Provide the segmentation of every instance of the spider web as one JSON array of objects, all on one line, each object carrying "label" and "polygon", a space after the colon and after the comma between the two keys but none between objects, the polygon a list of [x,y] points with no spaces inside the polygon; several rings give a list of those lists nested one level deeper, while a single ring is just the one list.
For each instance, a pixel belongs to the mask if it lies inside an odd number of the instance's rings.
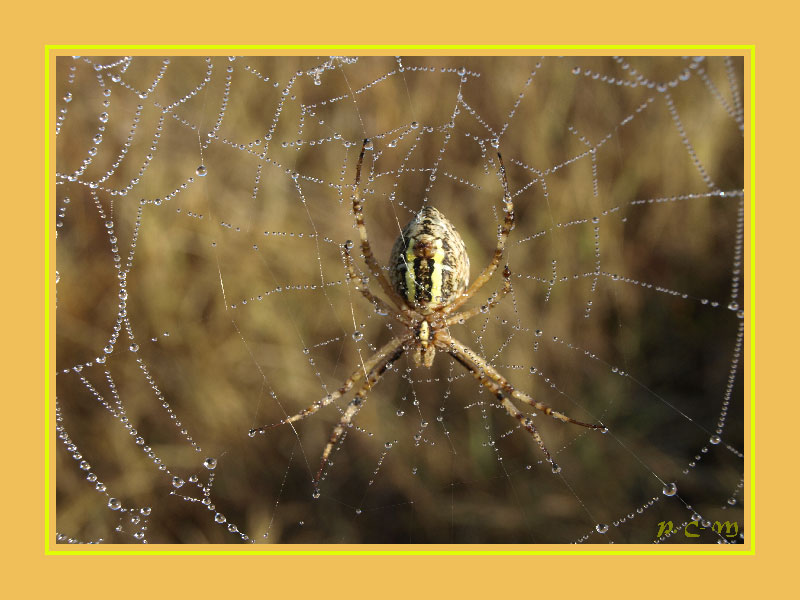
[{"label": "spider web", "polygon": [[[727,543],[744,541],[744,148],[743,63],[738,57],[210,57],[60,57],[56,64],[56,526],[58,542],[149,543]],[[317,498],[311,497],[320,455],[350,396],[298,422],[252,437],[247,431],[291,416],[332,391],[400,327],[365,301],[346,278],[340,245],[357,238],[350,202],[361,139],[372,138],[362,176],[367,230],[382,266],[401,227],[426,203],[437,207],[451,220],[467,244],[474,279],[491,258],[503,216],[495,153],[502,150],[517,218],[504,259],[511,269],[513,290],[496,309],[452,328],[452,335],[485,357],[516,387],[576,419],[608,426],[607,435],[537,415],[533,420],[561,470],[555,474],[535,442],[458,363],[440,352],[431,369],[416,368],[406,354],[386,373],[332,455]],[[503,284],[499,272],[466,307],[482,304]],[[713,528],[715,522],[738,522],[738,537]]]}]

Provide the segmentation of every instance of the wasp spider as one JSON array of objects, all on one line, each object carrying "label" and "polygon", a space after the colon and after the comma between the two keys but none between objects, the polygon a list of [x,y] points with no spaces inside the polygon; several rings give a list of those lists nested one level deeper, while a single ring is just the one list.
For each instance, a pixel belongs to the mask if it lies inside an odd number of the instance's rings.
[{"label": "wasp spider", "polygon": [[348,241],[341,247],[349,279],[358,282],[358,291],[382,313],[389,315],[404,326],[404,332],[387,343],[351,374],[337,390],[296,414],[271,425],[251,430],[250,434],[261,433],[271,428],[301,420],[340,398],[356,385],[361,384],[332,433],[322,456],[319,470],[314,480],[315,494],[332,449],[343,436],[371,390],[392,363],[408,352],[417,366],[431,367],[437,350],[448,353],[496,397],[500,405],[531,434],[556,472],[560,471],[543,442],[532,420],[512,403],[514,399],[558,420],[605,432],[605,426],[580,422],[538,401],[513,386],[481,356],[451,336],[449,328],[494,308],[511,289],[510,269],[504,266],[502,288],[484,305],[459,312],[459,308],[474,296],[492,276],[500,263],[508,236],[514,225],[513,205],[502,157],[498,151],[499,166],[504,192],[504,221],[499,231],[498,241],[492,261],[469,287],[469,260],[463,240],[450,222],[435,208],[426,206],[407,224],[392,248],[388,278],[373,255],[364,221],[360,186],[361,170],[368,139],[363,144],[356,168],[353,201],[353,211],[361,242],[361,250],[370,274],[378,282],[391,304],[376,296],[366,286],[367,280],[358,278],[350,251],[354,242]]}]

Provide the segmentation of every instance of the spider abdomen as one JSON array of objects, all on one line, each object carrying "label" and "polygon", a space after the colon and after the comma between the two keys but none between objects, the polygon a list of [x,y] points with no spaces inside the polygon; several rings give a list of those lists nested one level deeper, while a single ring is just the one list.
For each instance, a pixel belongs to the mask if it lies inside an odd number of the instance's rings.
[{"label": "spider abdomen", "polygon": [[447,305],[466,290],[469,278],[469,260],[464,242],[452,224],[435,208],[426,206],[407,224],[393,246],[390,259],[390,279],[394,288],[412,309],[414,308],[427,315],[440,307]]}]

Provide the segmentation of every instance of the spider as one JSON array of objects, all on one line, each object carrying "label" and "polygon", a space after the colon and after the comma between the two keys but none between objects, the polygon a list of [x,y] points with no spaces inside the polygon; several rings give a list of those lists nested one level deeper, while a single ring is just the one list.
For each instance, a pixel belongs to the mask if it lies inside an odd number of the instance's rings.
[{"label": "spider", "polygon": [[426,206],[406,225],[391,251],[388,278],[378,263],[371,249],[364,220],[360,187],[362,165],[370,140],[365,138],[357,163],[353,199],[353,212],[360,237],[362,253],[369,272],[379,284],[391,304],[373,294],[367,286],[369,280],[357,278],[351,251],[354,242],[348,240],[341,248],[348,279],[358,282],[357,290],[383,314],[387,314],[404,326],[404,332],[384,345],[349,376],[337,390],[297,413],[271,425],[250,430],[251,436],[275,427],[304,419],[343,396],[359,382],[359,387],[333,431],[322,455],[319,469],[314,479],[315,497],[319,494],[318,487],[331,452],[350,426],[372,387],[376,385],[390,365],[408,351],[417,367],[431,367],[437,350],[448,353],[496,397],[500,405],[532,435],[556,474],[561,470],[553,460],[532,420],[512,403],[512,398],[560,421],[606,432],[606,426],[577,421],[517,389],[480,355],[451,336],[448,328],[495,308],[511,290],[511,274],[508,266],[504,266],[502,288],[491,297],[487,304],[462,311],[458,310],[488,282],[500,263],[508,236],[514,226],[514,207],[501,154],[497,153],[504,194],[504,221],[499,230],[498,242],[492,260],[475,281],[469,286],[469,260],[464,242],[452,224],[436,208]]}]

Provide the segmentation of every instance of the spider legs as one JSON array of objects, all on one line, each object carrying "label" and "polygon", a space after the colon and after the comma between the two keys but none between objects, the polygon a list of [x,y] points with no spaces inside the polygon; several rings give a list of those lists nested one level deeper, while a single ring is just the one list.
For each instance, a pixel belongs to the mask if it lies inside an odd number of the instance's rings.
[{"label": "spider legs", "polygon": [[494,394],[509,414],[520,421],[528,432],[534,437],[550,462],[556,467],[551,457],[530,418],[523,414],[510,402],[509,397],[513,398],[531,406],[547,415],[563,422],[569,422],[586,428],[599,430],[604,433],[608,430],[604,425],[590,424],[575,420],[563,413],[554,410],[545,404],[535,400],[530,396],[516,389],[493,367],[483,358],[466,346],[443,332],[437,336],[437,345],[449,354],[472,374],[477,380]]},{"label": "spider legs", "polygon": [[[448,340],[439,342],[449,344],[444,348],[467,368],[487,387],[493,391],[497,390],[503,393],[504,397],[510,396],[529,405],[545,414],[563,422],[569,422],[586,428],[599,430],[605,433],[607,429],[604,425],[591,424],[575,420],[563,413],[554,410],[546,404],[537,401],[527,394],[515,388],[489,363],[468,347],[449,336],[445,336]],[[489,382],[494,382],[492,386]]]},{"label": "spider legs", "polygon": [[454,314],[448,317],[445,322],[448,327],[457,323],[462,323],[480,313],[485,313],[496,307],[511,290],[511,283],[510,278],[511,274],[507,265],[503,272],[503,287],[490,299],[486,305],[475,307],[469,310]]},{"label": "spider legs", "polygon": [[402,354],[405,349],[401,346],[386,355],[372,368],[363,384],[345,410],[340,420],[332,432],[328,443],[323,452],[319,469],[313,481],[316,492],[324,470],[328,463],[330,454],[335,446],[340,440],[350,426],[351,422],[362,406],[369,391],[381,378],[390,364],[397,360]]},{"label": "spider legs", "polygon": [[354,262],[350,250],[352,243],[349,239],[345,244],[342,245],[342,250],[349,279],[357,282],[357,290],[370,302],[377,308],[390,315],[397,316],[397,310],[410,319],[409,310],[400,306],[396,309],[392,308],[384,301],[380,298],[374,295],[358,277],[355,271]]},{"label": "spider legs", "polygon": [[498,241],[493,258],[489,264],[461,297],[453,301],[448,307],[448,313],[455,311],[465,302],[469,299],[491,278],[500,262],[503,255],[505,246],[508,236],[514,225],[514,210],[513,201],[510,193],[505,169],[501,154],[498,151],[498,157],[504,192],[504,208],[505,218],[499,232]]},{"label": "spider legs", "polygon": [[317,490],[324,470],[328,463],[330,454],[332,450],[342,437],[353,419],[360,409],[366,396],[366,393],[363,388],[356,393],[353,400],[349,403],[340,420],[332,432],[329,440],[323,452],[321,459],[319,468],[313,480],[313,485]]},{"label": "spider legs", "polygon": [[366,376],[368,383],[376,372],[379,378],[385,370],[386,366],[398,358],[404,350],[403,345],[406,339],[396,338],[387,343],[348,377],[339,389],[297,413],[273,424],[249,430],[251,435],[265,432],[266,430],[303,419],[315,413],[320,409],[328,405],[345,394],[359,381]]},{"label": "spider legs", "polygon": [[372,252],[370,242],[369,242],[363,214],[363,204],[360,187],[361,171],[366,148],[370,139],[364,139],[356,168],[356,177],[354,186],[353,205],[353,212],[360,237],[362,253],[371,275],[377,279],[382,289],[399,308],[404,305],[403,300],[399,296],[385,275]]},{"label": "spider legs", "polygon": [[532,420],[519,410],[506,398],[502,396],[502,392],[495,391],[495,393],[501,401],[502,405],[510,415],[520,421],[523,426],[533,437],[545,455],[547,461],[553,465],[554,473],[558,468],[544,444],[542,438],[533,424]]}]

